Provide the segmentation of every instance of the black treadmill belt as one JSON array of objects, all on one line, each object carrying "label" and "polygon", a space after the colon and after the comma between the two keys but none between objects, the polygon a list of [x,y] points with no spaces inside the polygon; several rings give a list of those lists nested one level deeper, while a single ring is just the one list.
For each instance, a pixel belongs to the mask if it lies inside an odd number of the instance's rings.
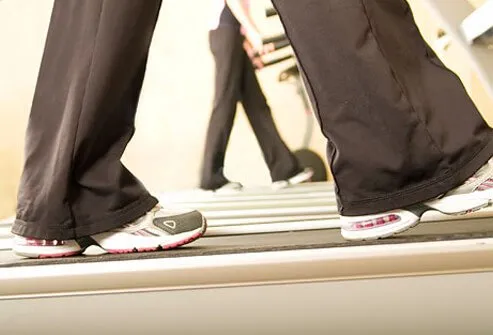
[{"label": "black treadmill belt", "polygon": [[10,251],[0,251],[0,268],[61,264],[66,264],[113,261],[203,256],[260,252],[343,247],[400,244],[409,243],[446,241],[485,238],[493,238],[493,218],[481,218],[479,219],[465,219],[422,224],[417,227],[395,237],[382,240],[358,242],[348,242],[343,240],[338,229],[258,234],[203,238],[189,245],[174,250],[143,253],[136,253],[112,255],[108,254],[97,256],[82,256],[53,259],[24,259],[16,256]]}]

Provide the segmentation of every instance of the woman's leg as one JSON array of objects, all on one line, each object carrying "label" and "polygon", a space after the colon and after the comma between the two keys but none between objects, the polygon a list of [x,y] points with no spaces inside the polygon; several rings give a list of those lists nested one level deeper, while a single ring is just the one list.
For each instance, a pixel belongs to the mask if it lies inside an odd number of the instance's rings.
[{"label": "woman's leg", "polygon": [[[164,248],[176,246],[205,229],[205,223],[199,213],[163,213],[153,209],[158,202],[123,165],[120,160],[126,146],[134,131],[134,118],[144,75],[148,51],[162,0],[57,0],[55,4],[27,131],[26,158],[19,194],[17,217],[12,229],[13,233],[26,238],[16,238],[15,252],[30,257],[52,257],[72,255],[84,250],[79,238],[84,238],[84,243],[96,243],[111,252],[125,252],[137,250],[154,250],[160,246]],[[174,222],[166,227],[165,222]]]},{"label": "woman's leg", "polygon": [[301,172],[302,170],[295,156],[288,148],[282,139],[277,129],[269,106],[268,105],[259,83],[252,64],[245,51],[243,51],[241,56],[243,60],[243,65],[241,87],[241,101],[261,149],[263,154],[264,159],[269,169],[272,181],[286,180]]},{"label": "woman's leg", "polygon": [[242,48],[241,39],[238,39],[239,33],[237,29],[228,27],[221,27],[210,32],[210,46],[215,62],[215,88],[213,108],[209,123],[207,134],[202,166],[200,187],[204,189],[216,189],[228,183],[228,179],[224,175],[223,170],[226,150],[232,129],[240,94],[242,67]]},{"label": "woman's leg", "polygon": [[340,210],[343,215],[365,215],[401,208],[436,197],[461,184],[478,170],[493,154],[492,133],[465,91],[459,79],[439,61],[420,35],[407,2],[403,0],[311,0],[301,1],[273,0],[308,81],[323,132],[329,141],[328,154],[336,184]]}]

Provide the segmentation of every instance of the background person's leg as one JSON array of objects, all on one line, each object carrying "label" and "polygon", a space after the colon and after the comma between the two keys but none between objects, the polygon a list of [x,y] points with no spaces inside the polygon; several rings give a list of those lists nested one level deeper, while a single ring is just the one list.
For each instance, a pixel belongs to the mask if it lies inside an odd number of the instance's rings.
[{"label": "background person's leg", "polygon": [[347,215],[364,215],[400,208],[435,197],[462,183],[485,163],[493,154],[492,133],[474,106],[457,77],[442,65],[423,40],[415,24],[408,4],[403,0],[307,0],[301,1],[273,0],[280,15],[311,89],[314,107],[319,114],[323,133],[329,139],[328,154],[336,184],[341,214]]},{"label": "background person's leg", "polygon": [[244,50],[241,56],[243,59],[243,68],[241,85],[241,101],[261,149],[263,154],[264,159],[269,169],[272,181],[286,180],[294,176],[302,170],[295,156],[288,148],[282,139],[277,129],[270,109],[258,81],[252,63]]},{"label": "background person's leg", "polygon": [[134,131],[134,117],[142,83],[148,51],[162,0],[59,0],[55,3],[27,131],[26,158],[18,199],[17,219],[13,227],[13,233],[34,238],[66,240],[110,230],[138,218],[155,206],[157,200],[151,196],[141,184],[121,163],[120,158]]},{"label": "background person's leg", "polygon": [[221,27],[216,30],[210,32],[210,46],[215,62],[215,89],[213,107],[207,132],[202,166],[200,187],[206,189],[216,189],[228,183],[223,171],[226,150],[229,140],[233,124],[240,95],[242,64],[242,50],[241,38],[239,41],[237,29],[226,27]]}]

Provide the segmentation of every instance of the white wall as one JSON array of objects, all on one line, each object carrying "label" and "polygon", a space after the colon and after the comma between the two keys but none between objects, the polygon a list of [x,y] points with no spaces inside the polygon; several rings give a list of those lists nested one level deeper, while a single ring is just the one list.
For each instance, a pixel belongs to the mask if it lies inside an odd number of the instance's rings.
[{"label": "white wall", "polygon": [[47,28],[48,20],[51,10],[51,1],[27,0],[13,1],[5,0],[0,2],[0,218],[11,214],[14,206],[15,196],[22,160],[22,153],[24,130],[29,110]]}]

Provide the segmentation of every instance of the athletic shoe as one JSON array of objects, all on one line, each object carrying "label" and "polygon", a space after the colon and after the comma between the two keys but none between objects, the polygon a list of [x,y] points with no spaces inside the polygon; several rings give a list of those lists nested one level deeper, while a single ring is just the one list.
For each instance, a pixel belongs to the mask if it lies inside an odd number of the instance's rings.
[{"label": "athletic shoe", "polygon": [[121,253],[143,252],[172,249],[190,243],[203,235],[206,229],[206,220],[199,211],[169,210],[163,209],[158,206],[140,218],[133,222],[107,232],[96,234],[84,239],[84,245],[77,242],[83,240],[68,240],[64,241],[35,239],[15,236],[13,250],[18,255],[31,258],[55,258],[72,256],[82,254],[89,245],[97,245],[107,252],[116,254]]},{"label": "athletic shoe", "polygon": [[486,197],[491,200],[493,200],[493,157],[484,165],[471,177],[464,183],[458,187],[448,192],[446,195],[458,195],[465,194],[474,193],[482,197]]},{"label": "athletic shoe", "polygon": [[463,184],[447,193],[440,198],[405,208],[377,214],[373,215],[359,216],[341,216],[341,234],[347,240],[371,240],[389,237],[407,230],[417,225],[424,213],[430,210],[435,210],[447,215],[461,215],[476,211],[488,206],[493,200],[493,159],[489,159],[491,160],[479,170]]},{"label": "athletic shoe", "polygon": [[272,188],[277,190],[278,189],[282,189],[287,187],[291,185],[295,185],[307,182],[309,182],[313,176],[314,172],[312,168],[308,167],[302,171],[298,173],[292,177],[286,180],[282,180],[278,181],[272,183]]},{"label": "athletic shoe", "polygon": [[241,183],[237,182],[228,182],[228,183],[219,188],[215,190],[216,193],[221,194],[227,194],[236,193],[242,190],[243,189],[243,185]]}]

